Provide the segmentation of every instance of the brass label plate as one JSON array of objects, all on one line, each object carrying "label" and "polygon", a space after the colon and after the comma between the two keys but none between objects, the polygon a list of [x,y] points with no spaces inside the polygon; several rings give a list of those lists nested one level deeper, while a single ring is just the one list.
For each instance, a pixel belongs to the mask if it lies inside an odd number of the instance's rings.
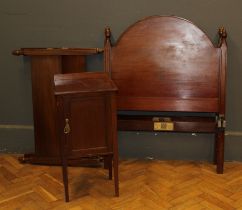
[{"label": "brass label plate", "polygon": [[154,131],[173,131],[174,129],[174,123],[172,122],[154,122]]}]

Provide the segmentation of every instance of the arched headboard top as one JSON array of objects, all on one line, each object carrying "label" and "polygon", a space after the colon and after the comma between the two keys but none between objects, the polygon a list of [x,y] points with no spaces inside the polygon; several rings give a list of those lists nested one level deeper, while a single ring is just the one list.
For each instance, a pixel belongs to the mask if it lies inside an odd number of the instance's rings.
[{"label": "arched headboard top", "polygon": [[[150,33],[157,31],[159,33],[164,27],[169,26],[170,30],[174,30],[174,33],[183,34],[189,33],[193,28],[194,32],[196,31],[194,39],[200,40],[199,39],[199,38],[202,34],[203,38],[204,43],[205,42],[212,47],[214,47],[213,43],[211,41],[204,31],[198,27],[192,22],[184,18],[183,18],[176,16],[170,15],[172,16],[167,16],[153,15],[155,16],[150,16],[140,20],[131,25],[121,34],[116,42],[116,45],[119,45],[120,42],[122,42],[122,38],[126,36],[126,34],[130,34],[127,36],[130,36],[134,28],[137,30],[139,30],[137,29],[144,30],[146,26],[147,30],[151,30],[145,32]],[[158,26],[159,27],[154,27],[155,22],[156,24],[157,22]],[[170,32],[169,35],[171,35]]]},{"label": "arched headboard top", "polygon": [[124,32],[110,51],[110,66],[111,76],[118,88],[118,110],[180,111],[216,112],[219,108],[220,68],[221,68],[221,49],[214,46],[206,34],[191,22],[182,18],[174,16],[152,16],[139,21],[132,25]]}]

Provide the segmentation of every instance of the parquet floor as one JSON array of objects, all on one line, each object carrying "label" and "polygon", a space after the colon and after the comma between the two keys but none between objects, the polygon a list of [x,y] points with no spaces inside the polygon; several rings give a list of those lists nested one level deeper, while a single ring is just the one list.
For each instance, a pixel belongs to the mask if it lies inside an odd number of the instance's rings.
[{"label": "parquet floor", "polygon": [[62,183],[61,168],[57,166],[41,166],[25,164],[23,165],[19,164],[15,155],[0,155],[0,210],[36,210],[51,209],[62,210],[66,209],[75,210],[151,210],[169,209],[171,210],[182,209],[188,210],[207,209],[215,210],[220,209],[228,210],[233,209],[242,209],[242,163],[234,162],[225,162],[225,172],[222,176],[215,173],[215,166],[209,163],[203,162],[176,161],[140,160],[129,160],[120,162],[120,198],[114,197],[114,190],[113,181],[107,180],[107,171],[101,168],[93,168],[69,167],[70,193],[71,203],[65,203]]}]

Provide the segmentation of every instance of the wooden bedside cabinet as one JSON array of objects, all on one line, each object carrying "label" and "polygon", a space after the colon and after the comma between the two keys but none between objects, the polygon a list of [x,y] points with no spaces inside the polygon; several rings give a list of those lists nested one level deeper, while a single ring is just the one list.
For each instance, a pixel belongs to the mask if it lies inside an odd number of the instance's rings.
[{"label": "wooden bedside cabinet", "polygon": [[117,89],[113,82],[110,79],[108,74],[103,72],[96,73],[92,72],[88,72],[84,73],[58,74],[54,76],[55,93],[57,110],[57,131],[60,142],[63,171],[63,179],[65,190],[65,196],[67,203],[69,200],[68,185],[67,160],[93,156],[103,156],[108,163],[109,173],[109,178],[112,179],[112,166],[113,164],[114,172],[115,196],[119,196],[118,181],[118,156],[117,137],[116,96],[115,96]]},{"label": "wooden bedside cabinet", "polygon": [[[19,158],[21,162],[26,162],[35,164],[54,165],[59,165],[60,163],[59,142],[55,132],[56,124],[55,117],[56,113],[55,98],[53,94],[53,82],[54,74],[79,73],[86,71],[87,67],[87,61],[89,56],[94,56],[102,52],[104,50],[97,48],[21,48],[21,49],[13,51],[13,54],[18,56],[22,55],[28,58],[26,62],[30,62],[31,66],[32,93],[33,113],[34,126],[35,148],[34,153],[26,153],[23,157]],[[81,163],[75,161],[69,161],[73,166]]]}]

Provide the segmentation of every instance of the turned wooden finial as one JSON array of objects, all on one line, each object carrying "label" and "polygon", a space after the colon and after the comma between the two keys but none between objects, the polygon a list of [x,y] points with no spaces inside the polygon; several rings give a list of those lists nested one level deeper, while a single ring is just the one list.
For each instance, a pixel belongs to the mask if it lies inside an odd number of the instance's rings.
[{"label": "turned wooden finial", "polygon": [[227,33],[224,27],[220,27],[218,31],[220,38],[222,38],[226,39],[227,37]]},{"label": "turned wooden finial", "polygon": [[12,54],[18,56],[23,55],[23,50],[21,49],[17,50],[12,51]]},{"label": "turned wooden finial", "polygon": [[219,36],[219,40],[218,47],[221,47],[222,45],[226,45],[227,32],[226,31],[224,27],[220,27],[218,31]]},{"label": "turned wooden finial", "polygon": [[106,39],[110,39],[111,35],[111,29],[108,27],[106,27],[105,30],[105,35]]},{"label": "turned wooden finial", "polygon": [[111,46],[111,39],[110,41],[111,35],[111,31],[109,27],[106,27],[105,30],[105,34],[104,49],[104,70],[105,72],[109,72],[110,77],[111,75],[111,67],[110,62]]}]

